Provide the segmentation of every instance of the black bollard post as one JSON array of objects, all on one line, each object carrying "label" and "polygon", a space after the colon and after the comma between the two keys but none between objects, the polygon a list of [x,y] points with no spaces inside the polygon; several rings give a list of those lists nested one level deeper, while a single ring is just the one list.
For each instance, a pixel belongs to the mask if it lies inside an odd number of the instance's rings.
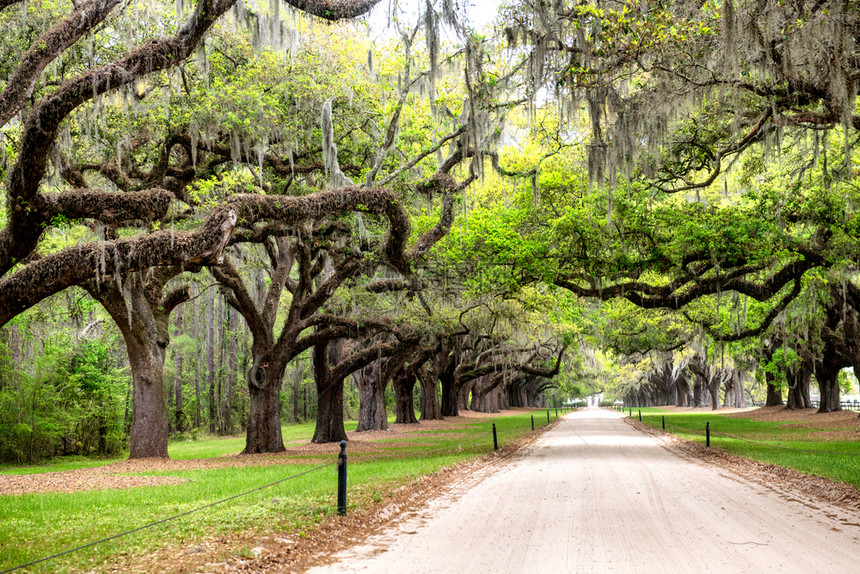
[{"label": "black bollard post", "polygon": [[710,429],[709,422],[706,422],[706,446],[710,448]]},{"label": "black bollard post", "polygon": [[497,432],[495,423],[493,423],[492,426],[494,448],[494,450],[498,450]]},{"label": "black bollard post", "polygon": [[665,416],[662,416],[662,430],[665,430]]},{"label": "black bollard post", "polygon": [[531,415],[531,430],[534,431],[534,415]]},{"label": "black bollard post", "polygon": [[550,412],[548,409],[546,413],[547,415],[547,422],[549,425],[550,421]]},{"label": "black bollard post", "polygon": [[555,413],[556,417],[557,418],[559,417],[558,410],[557,408]]},{"label": "black bollard post", "polygon": [[346,451],[347,441],[343,439],[340,443],[340,451],[337,464],[338,468],[338,514],[342,516],[346,516],[347,499],[346,501],[347,489],[347,456]]},{"label": "black bollard post", "polygon": [[642,420],[641,410],[638,411],[638,417],[640,423]]}]

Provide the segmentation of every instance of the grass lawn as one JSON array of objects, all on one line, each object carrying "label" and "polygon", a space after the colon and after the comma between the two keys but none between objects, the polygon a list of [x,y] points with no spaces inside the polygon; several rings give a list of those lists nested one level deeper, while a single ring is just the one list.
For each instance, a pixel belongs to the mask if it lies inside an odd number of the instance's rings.
[{"label": "grass lawn", "polygon": [[683,438],[705,444],[706,439],[705,428],[709,422],[711,434],[711,447],[736,455],[763,462],[792,468],[805,473],[822,476],[860,488],[860,440],[834,438],[825,434],[844,431],[844,427],[832,427],[824,420],[814,426],[788,421],[773,422],[719,414],[712,411],[692,412],[674,412],[670,410],[657,408],[633,408],[633,417],[638,419],[638,414],[641,409],[642,422],[661,429],[665,417],[666,430]]},{"label": "grass lawn", "polygon": [[[325,464],[323,468],[148,529],[31,567],[28,572],[59,572],[103,568],[122,555],[143,556],[152,548],[168,545],[183,547],[214,535],[248,530],[282,532],[298,535],[336,513],[336,456],[321,461],[318,454],[311,463],[307,455],[283,458],[283,464],[193,470],[193,460],[238,453],[244,447],[244,437],[207,438],[196,441],[170,443],[170,458],[189,462],[188,469],[145,473],[187,479],[183,484],[104,490],[85,490],[72,493],[47,493],[0,496],[0,571],[170,517],[293,476]],[[517,415],[463,420],[464,428],[411,433],[407,440],[384,441],[385,448],[349,454],[349,509],[354,512],[386,498],[398,485],[493,450],[491,424],[496,423],[500,447],[531,432],[530,413],[524,412]],[[114,461],[78,458],[36,467],[1,469],[0,474],[39,473],[104,465]],[[284,426],[284,442],[300,440],[307,444],[313,433],[313,424]],[[536,428],[547,425],[546,411],[534,411]]]}]

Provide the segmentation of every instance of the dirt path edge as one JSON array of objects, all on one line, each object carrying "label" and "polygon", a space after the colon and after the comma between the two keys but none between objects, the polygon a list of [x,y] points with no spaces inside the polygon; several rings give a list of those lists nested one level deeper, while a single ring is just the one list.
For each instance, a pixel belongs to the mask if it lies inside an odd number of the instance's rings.
[{"label": "dirt path edge", "polygon": [[507,445],[496,451],[416,479],[395,490],[385,500],[366,509],[343,516],[329,517],[316,526],[305,530],[300,537],[293,533],[248,531],[194,543],[184,548],[170,548],[156,549],[144,559],[132,556],[117,561],[102,571],[146,573],[153,572],[303,572],[313,566],[325,565],[334,561],[333,555],[359,543],[366,538],[412,517],[426,505],[428,501],[439,496],[465,490],[489,476],[493,468],[507,463],[524,454],[524,450],[559,422],[557,418],[550,423]]},{"label": "dirt path edge", "polygon": [[710,448],[700,443],[682,438],[631,418],[624,418],[625,422],[644,433],[655,438],[661,446],[681,455],[716,467],[767,488],[788,499],[805,498],[809,505],[815,507],[819,503],[826,503],[854,512],[860,511],[860,490],[848,484],[834,481],[823,477],[807,474],[793,469],[748,459],[722,451],[717,447]]}]

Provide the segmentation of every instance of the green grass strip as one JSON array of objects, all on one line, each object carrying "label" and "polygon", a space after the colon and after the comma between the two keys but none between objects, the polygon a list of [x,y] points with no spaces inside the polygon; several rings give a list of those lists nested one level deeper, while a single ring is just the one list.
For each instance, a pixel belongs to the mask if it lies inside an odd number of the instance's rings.
[{"label": "green grass strip", "polygon": [[[730,417],[711,411],[691,413],[676,413],[651,407],[642,409],[642,422],[659,429],[665,416],[666,431],[688,440],[705,443],[705,425],[709,422],[711,433],[711,447],[737,456],[794,469],[805,473],[824,477],[860,488],[860,474],[857,470],[860,456],[860,441],[843,439],[837,440],[820,435],[825,432],[844,430],[827,426],[824,422],[815,428],[801,427],[789,421],[761,421],[734,415]],[[638,409],[633,409],[633,417],[638,418]]]},{"label": "green grass strip", "polygon": [[[146,474],[183,478],[188,481],[181,484],[108,490],[0,496],[0,571],[178,515],[182,516],[101,544],[96,544],[26,569],[30,572],[65,572],[100,569],[124,556],[143,556],[162,546],[179,549],[218,535],[251,531],[281,532],[298,537],[336,512],[336,472],[334,466],[284,482],[285,478],[318,467],[321,456],[315,456],[312,465],[300,458],[284,460],[284,465],[233,467],[213,469],[151,472]],[[496,424],[500,447],[529,433],[531,412],[511,416],[465,420],[456,433],[414,433],[401,445],[386,444],[381,452],[349,454],[349,512],[358,511],[384,499],[401,484],[492,451],[492,423]],[[180,459],[215,457],[239,452],[244,445],[243,437],[223,438],[207,437],[195,442],[170,443],[171,458]],[[38,467],[38,472],[83,468],[111,462],[80,459]],[[313,432],[313,425],[284,426],[284,439],[308,441]],[[547,425],[545,411],[534,411],[536,429]],[[259,487],[282,481],[262,491]],[[9,475],[20,469],[5,469]],[[204,510],[188,513],[206,505]]]}]

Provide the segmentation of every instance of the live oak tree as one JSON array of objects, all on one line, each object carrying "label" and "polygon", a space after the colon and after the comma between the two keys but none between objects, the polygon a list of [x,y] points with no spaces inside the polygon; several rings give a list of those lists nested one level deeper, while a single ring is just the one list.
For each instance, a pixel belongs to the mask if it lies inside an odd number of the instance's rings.
[{"label": "live oak tree", "polygon": [[359,409],[356,432],[360,432],[389,429],[385,391],[391,381],[392,385],[394,377],[402,371],[407,361],[410,357],[409,348],[404,348],[402,352],[395,356],[378,357],[369,364],[357,371],[352,375],[359,394]]},{"label": "live oak tree", "polygon": [[[219,261],[235,225],[242,219],[246,224],[270,216],[240,197],[234,198],[230,207],[218,206],[195,230],[178,232],[166,230],[154,231],[151,225],[165,217],[175,198],[169,189],[149,188],[129,193],[117,193],[108,185],[101,189],[80,185],[88,183],[62,159],[76,142],[73,127],[88,116],[98,118],[112,94],[133,99],[147,97],[136,90],[146,81],[156,90],[159,74],[173,71],[193,54],[199,42],[220,17],[237,3],[231,0],[199,1],[169,37],[120,35],[113,52],[100,46],[90,52],[90,58],[80,58],[79,41],[95,31],[109,33],[130,28],[117,8],[118,1],[96,0],[76,4],[52,21],[36,21],[43,28],[27,48],[17,44],[7,44],[8,55],[20,63],[9,67],[0,100],[0,125],[13,144],[4,143],[3,184],[7,199],[6,223],[0,234],[0,319],[3,323],[46,297],[69,287],[116,276],[116,283],[134,284],[131,274],[158,267],[188,268]],[[45,229],[57,220],[92,221],[119,227],[142,222],[135,233],[46,254],[37,253]],[[322,1],[296,2],[298,8],[331,20],[362,15],[379,1],[334,2]],[[159,429],[157,438],[131,450],[134,456],[166,456],[166,434]],[[4,4],[0,15],[7,23],[21,17],[31,24],[26,12],[14,12],[17,2]],[[170,169],[172,146],[165,146],[165,153],[151,171],[164,177]],[[115,170],[103,165],[100,171],[106,180],[121,181],[121,161],[117,158]],[[50,168],[72,181],[73,189],[52,186]],[[137,379],[139,393],[152,392],[154,378]],[[295,203],[287,222],[303,221],[314,213],[298,213]],[[143,439],[139,433],[133,433],[133,442]],[[137,329],[152,327],[137,323]]]},{"label": "live oak tree", "polygon": [[[858,12],[843,4],[801,0],[787,3],[771,0],[736,2],[547,2],[533,5],[513,3],[507,8],[505,33],[510,44],[528,55],[530,75],[535,86],[548,85],[564,102],[588,104],[592,137],[589,162],[593,175],[606,174],[611,180],[628,169],[639,168],[658,190],[676,193],[712,184],[733,158],[770,137],[785,132],[845,127],[846,134],[855,128],[858,59],[853,43],[858,25]],[[578,105],[561,108],[572,116],[578,113]]]},{"label": "live oak tree", "polygon": [[[162,189],[148,190],[135,197],[117,196],[108,191],[80,189],[67,193],[47,194],[43,188],[51,150],[58,141],[64,121],[76,110],[109,92],[127,89],[140,79],[174,67],[190,56],[200,40],[217,19],[233,6],[233,1],[199,2],[174,36],[152,39],[110,62],[66,71],[66,76],[49,81],[43,74],[46,68],[78,40],[110,15],[118,2],[96,1],[82,3],[33,42],[29,50],[20,55],[21,64],[9,71],[0,102],[0,126],[6,126],[18,113],[23,118],[15,123],[20,132],[14,147],[14,160],[4,173],[4,183],[8,201],[7,225],[0,233],[0,258],[5,276],[2,283],[5,319],[43,298],[72,284],[86,274],[94,278],[97,268],[91,263],[92,249],[73,249],[33,262],[35,267],[24,265],[9,275],[10,270],[33,253],[46,226],[57,217],[115,222],[132,221],[152,221],[162,216],[169,204]],[[149,242],[157,243],[163,233],[118,240],[116,245],[123,268],[129,270],[146,268],[145,252],[149,252]],[[222,217],[200,227],[196,253],[180,253],[182,241],[178,238],[173,259],[179,263],[189,259],[213,257],[217,252],[221,234],[213,231],[226,221]],[[325,4],[330,17],[347,17],[361,14],[376,2],[354,3],[302,2],[303,7],[314,10]],[[132,255],[120,252],[133,244],[137,248]],[[25,297],[27,281],[35,288]],[[10,17],[10,6],[4,6],[4,17]]]},{"label": "live oak tree", "polygon": [[[423,381],[439,381],[441,388],[440,415],[445,416],[457,416],[460,410],[468,409],[470,393],[480,401],[488,393],[513,380],[517,373],[534,375],[551,379],[558,374],[567,345],[562,342],[552,342],[545,346],[527,341],[542,334],[535,317],[504,303],[493,305],[482,304],[480,300],[470,304],[461,311],[450,328],[437,334]],[[483,379],[479,392],[474,391],[475,383]],[[550,339],[554,339],[561,334],[551,332]],[[555,353],[555,361],[549,361]]]},{"label": "live oak tree", "polygon": [[[368,287],[378,291],[385,287],[391,292],[399,288],[421,303],[414,305],[419,315],[426,314],[423,320],[413,320],[415,324],[424,323],[422,340],[409,354],[396,361],[382,362],[376,371],[384,376],[390,376],[395,397],[395,415],[398,423],[415,423],[414,392],[417,382],[421,382],[421,420],[454,416],[461,410],[472,408],[482,410],[493,409],[484,399],[492,393],[494,397],[505,397],[505,387],[513,383],[517,373],[528,373],[551,381],[559,372],[561,356],[556,359],[552,368],[548,355],[553,353],[550,347],[528,343],[540,334],[552,333],[555,326],[544,324],[536,310],[527,311],[514,301],[499,301],[492,305],[467,297],[462,285],[455,286],[444,279],[439,267],[445,265],[443,257],[437,249],[434,262],[430,264],[410,282],[393,282],[372,284]],[[496,411],[509,404],[503,399],[494,403]],[[438,385],[441,385],[442,403],[437,400]],[[384,388],[386,380],[375,388]],[[446,242],[458,241],[450,237]]]},{"label": "live oak tree", "polygon": [[101,303],[116,323],[123,336],[131,368],[133,394],[132,398],[133,412],[129,442],[131,458],[167,457],[168,425],[162,376],[169,338],[168,323],[170,315],[177,306],[189,298],[188,286],[177,287],[164,294],[163,290],[167,282],[182,271],[177,267],[163,267],[140,273],[129,273],[124,276],[124,283],[114,278],[103,281],[92,280],[84,285],[94,299]]},{"label": "live oak tree", "polygon": [[[334,319],[341,327],[355,325],[351,332],[347,330],[333,335],[317,330],[313,352],[314,377],[319,398],[317,421],[313,442],[334,442],[347,438],[343,427],[342,406],[343,384],[346,377],[376,362],[385,361],[385,368],[378,373],[383,379],[373,384],[375,390],[383,389],[388,376],[398,376],[394,367],[410,360],[412,372],[420,366],[414,355],[421,354],[421,335],[407,326],[390,325],[370,317],[355,323],[343,318]],[[407,277],[439,239],[445,236],[452,223],[453,194],[461,190],[470,180],[458,184],[447,173],[439,172],[421,186],[427,193],[435,189],[443,195],[441,212],[438,222],[419,237],[413,247],[403,255],[402,266],[392,266],[394,270]],[[329,292],[346,279],[354,275],[364,257],[353,254],[345,259],[335,260],[328,280],[340,277]],[[407,282],[402,279],[376,279],[364,286],[365,290],[372,293],[382,293],[400,289]],[[355,333],[373,333],[374,331],[385,335],[371,339],[365,338],[366,343],[345,350],[341,342],[335,341]],[[444,161],[441,169],[449,169],[453,164]]]},{"label": "live oak tree", "polygon": [[[359,320],[320,311],[345,281],[355,279],[367,264],[362,253],[338,248],[336,235],[327,242],[323,229],[307,230],[307,236],[295,238],[284,237],[272,238],[266,243],[272,274],[269,287],[260,299],[254,299],[230,261],[212,268],[214,274],[231,292],[230,303],[245,317],[253,336],[253,364],[248,376],[251,404],[246,452],[272,452],[284,449],[280,434],[280,390],[287,363],[305,350],[314,349],[314,370],[318,387],[319,417],[327,419],[320,424],[330,430],[334,418],[342,422],[337,406],[344,378],[364,366],[359,359],[350,358],[351,371],[341,372],[345,365],[331,375],[328,363],[328,349],[331,343],[339,339],[355,338],[386,328],[384,323],[368,319]],[[408,274],[409,268],[432,243],[432,237],[443,234],[450,223],[451,201],[447,201],[439,224],[422,237],[413,249],[404,254],[400,251],[409,234],[410,226],[408,216],[393,196],[387,206],[390,225],[388,237],[379,252],[392,254],[388,262]],[[281,293],[289,291],[290,303],[276,338],[274,333]],[[341,193],[355,198],[372,197],[374,190],[356,187],[342,189]],[[321,442],[342,439],[322,432],[314,440]],[[364,203],[355,200],[356,210],[367,210],[374,202]],[[295,278],[291,277],[294,266],[297,272]]]},{"label": "live oak tree", "polygon": [[808,281],[803,295],[784,320],[774,325],[763,341],[761,368],[768,384],[768,402],[774,405],[782,404],[782,390],[787,394],[785,403],[788,409],[811,408],[810,386],[813,376],[817,384],[819,393],[818,413],[840,410],[840,372],[845,368],[854,367],[858,360],[857,288],[850,280],[839,274],[832,272],[827,274],[818,273]]},{"label": "live oak tree", "polygon": [[[403,34],[405,66],[398,78],[399,97],[381,130],[368,120],[354,121],[352,131],[366,131],[363,139],[336,136],[353,114],[361,118],[362,111],[352,113],[342,97],[313,102],[319,95],[311,92],[300,108],[322,108],[322,145],[303,135],[310,121],[296,121],[288,109],[281,116],[303,134],[288,141],[289,163],[265,150],[247,159],[249,167],[256,167],[274,192],[287,193],[292,185],[310,189],[329,182],[360,198],[380,191],[374,180],[407,182],[402,174],[428,169],[429,157],[446,142],[452,142],[452,152],[417,186],[427,198],[442,194],[441,220],[418,238],[414,246],[404,253],[404,242],[409,239],[410,218],[399,204],[396,218],[389,213],[388,238],[382,247],[371,245],[366,221],[358,217],[359,237],[349,237],[351,229],[343,220],[302,227],[271,226],[233,235],[234,242],[266,244],[270,282],[256,297],[232,263],[212,267],[214,275],[231,291],[230,303],[244,315],[253,335],[253,365],[249,374],[251,409],[246,452],[281,450],[279,407],[280,385],[288,361],[312,347],[315,378],[318,389],[318,424],[314,439],[317,443],[343,439],[340,400],[345,366],[360,368],[362,360],[347,356],[339,368],[345,338],[365,337],[375,330],[386,330],[380,321],[352,319],[332,312],[325,306],[345,282],[354,282],[361,274],[373,275],[382,266],[405,277],[411,274],[420,260],[451,225],[454,195],[474,179],[474,174],[457,184],[447,173],[470,156],[461,150],[470,143],[468,130],[456,122],[429,150],[420,137],[400,135],[399,145],[394,145],[397,132],[412,126],[400,118],[411,110],[407,103],[420,82],[433,81],[439,73],[432,63],[429,71],[411,75],[412,47],[419,25]],[[225,142],[219,146],[201,142],[199,156],[236,154]],[[277,338],[273,337],[281,295],[288,291],[290,302]],[[410,123],[423,122],[423,139],[427,137],[429,118],[414,113]],[[466,127],[474,114],[466,107],[471,96],[466,92],[462,104]],[[239,125],[254,129],[255,122],[244,119],[238,111],[227,115],[240,118]],[[365,170],[363,186],[355,186],[350,178]],[[274,78],[262,68],[255,68],[267,83]],[[384,341],[376,353],[397,348]],[[278,132],[270,134],[270,146],[283,136]],[[367,290],[385,290],[383,280]],[[354,212],[368,211],[358,199]],[[269,90],[257,85],[250,88],[265,95]],[[377,151],[360,153],[362,147],[374,147]],[[348,166],[343,162],[346,156],[354,162]],[[243,58],[224,56],[244,63]],[[371,116],[380,114],[371,107]],[[281,93],[280,85],[271,92]]]},{"label": "live oak tree", "polygon": [[[593,180],[602,186],[603,211],[597,226],[592,223],[599,212],[569,212],[568,226],[555,241],[576,240],[573,262],[567,269],[536,269],[533,274],[583,296],[603,298],[624,297],[643,307],[679,309],[697,300],[733,291],[763,302],[779,297],[759,325],[744,330],[751,336],[758,334],[798,295],[800,279],[813,268],[831,265],[832,228],[826,221],[803,221],[772,247],[758,241],[771,232],[755,225],[760,218],[765,225],[773,211],[738,213],[737,208],[726,211],[707,192],[720,186],[733,195],[735,180],[726,174],[731,165],[759,148],[779,157],[788,142],[807,146],[816,161],[830,152],[826,181],[850,178],[850,145],[855,128],[857,54],[852,46],[858,24],[857,12],[840,5],[815,2],[760,2],[699,3],[623,2],[511,4],[506,32],[508,44],[526,56],[533,85],[550,87],[567,122],[578,124],[581,104],[586,105],[591,129],[587,168]],[[688,237],[703,237],[693,229],[725,229],[724,239],[690,244],[672,255],[672,240],[664,233],[673,223],[628,219],[623,202],[645,190],[643,206],[667,202],[666,193],[679,197],[672,209],[691,225],[682,229]],[[834,151],[827,152],[827,129],[844,138],[842,160],[833,161]],[[774,231],[799,222],[782,215],[770,225]],[[798,189],[793,187],[776,196],[780,206]],[[799,230],[812,224],[817,231],[800,238]],[[796,170],[793,183],[800,183],[806,167]],[[759,194],[752,180],[750,198]]]},{"label": "live oak tree", "polygon": [[[478,253],[492,265],[512,265],[521,271],[515,282],[544,281],[582,296],[603,299],[622,297],[647,309],[685,310],[685,322],[702,324],[716,343],[760,336],[798,300],[805,278],[813,270],[856,259],[855,209],[851,191],[852,135],[856,129],[856,11],[814,2],[777,3],[764,1],[735,3],[572,3],[510,4],[505,34],[513,51],[527,59],[528,77],[537,91],[542,87],[553,93],[560,119],[557,140],[574,142],[585,106],[591,130],[587,159],[572,169],[590,173],[594,187],[571,181],[561,200],[533,184],[533,209],[501,209],[474,235],[481,237]],[[531,163],[541,169],[506,169],[503,157],[502,172],[533,173],[535,182],[547,181],[545,157]],[[748,166],[780,164],[783,175],[776,179]],[[521,231],[519,239],[498,232],[500,216]]]}]

